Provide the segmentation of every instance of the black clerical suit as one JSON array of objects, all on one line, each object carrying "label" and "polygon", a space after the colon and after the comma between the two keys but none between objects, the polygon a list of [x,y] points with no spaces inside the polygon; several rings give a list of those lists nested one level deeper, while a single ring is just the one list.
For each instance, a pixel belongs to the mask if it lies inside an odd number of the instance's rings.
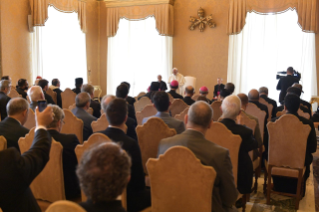
[{"label": "black clerical suit", "polygon": [[128,106],[128,117],[129,117],[136,121],[137,122],[135,110],[134,106],[133,106],[129,104],[127,104]]},{"label": "black clerical suit", "polygon": [[177,91],[173,90],[171,90],[167,93],[171,94],[171,96],[175,99],[183,99],[183,97],[179,94],[175,92]]},{"label": "black clerical suit", "polygon": [[5,212],[41,212],[41,211],[29,187],[32,182],[43,169],[49,160],[49,156],[51,145],[51,138],[49,133],[45,129],[40,129],[35,132],[33,143],[31,147],[28,151],[21,155],[17,149],[13,148],[9,148],[6,150],[0,152],[0,208]]},{"label": "black clerical suit", "polygon": [[126,99],[126,100],[130,105],[134,106],[135,101],[136,102],[135,98],[128,96]]},{"label": "black clerical suit", "polygon": [[160,81],[162,82],[159,82],[159,90],[162,91],[166,91],[167,90],[167,86],[165,82],[164,81]]},{"label": "black clerical suit", "polygon": [[81,93],[81,88],[76,88],[72,89],[73,92],[77,94]]},{"label": "black clerical suit", "polygon": [[121,201],[117,200],[105,202],[101,202],[93,203],[93,201],[92,200],[88,200],[85,202],[79,203],[81,207],[82,207],[88,212],[126,212],[126,211],[123,207]]},{"label": "black clerical suit", "polygon": [[64,183],[66,199],[73,199],[79,197],[80,197],[81,193],[78,180],[76,174],[76,167],[78,163],[77,158],[75,153],[75,149],[78,144],[80,144],[75,134],[62,134],[55,130],[49,130],[50,135],[54,138],[54,140],[61,143],[63,147],[62,157],[63,167]]},{"label": "black clerical suit", "polygon": [[272,112],[273,113],[268,115],[271,115],[272,118],[276,117],[277,102],[275,100],[271,99],[266,95],[260,95],[260,98],[263,98],[265,101],[273,106]]},{"label": "black clerical suit", "polygon": [[109,127],[107,129],[101,132],[107,136],[113,141],[118,142],[121,146],[130,156],[132,160],[131,173],[131,178],[128,184],[127,189],[127,199],[128,211],[140,211],[145,208],[150,206],[150,191],[145,188],[145,177],[142,162],[141,154],[139,146],[137,142],[131,138],[126,135],[121,129]]},{"label": "black clerical suit", "polygon": [[62,90],[61,90],[58,88],[54,89],[53,91],[57,93],[57,104],[61,109],[62,107],[62,97],[61,96]]},{"label": "black clerical suit", "polygon": [[214,97],[217,97],[218,95],[218,91],[220,94],[221,90],[223,90],[225,86],[226,85],[222,84],[218,85],[218,84],[214,86]]},{"label": "black clerical suit", "polygon": [[16,87],[16,91],[25,99],[27,99],[27,94],[24,90],[19,87]]},{"label": "black clerical suit", "polygon": [[101,106],[99,102],[94,100],[91,100],[90,106],[93,110],[93,116],[97,118],[100,118],[101,114]]},{"label": "black clerical suit", "polygon": [[278,82],[276,89],[279,90],[281,90],[279,97],[279,102],[282,102],[284,99],[287,93],[287,89],[293,85],[295,83],[299,83],[300,78],[299,80],[298,78],[291,75],[287,75],[286,77],[281,78]]},{"label": "black clerical suit", "polygon": [[133,119],[129,117],[128,116],[126,123],[127,127],[127,131],[126,135],[135,140],[138,141],[137,137],[136,130],[135,130],[137,126],[137,122]]},{"label": "black clerical suit", "polygon": [[56,104],[51,96],[49,95],[44,91],[43,91],[45,99],[47,102],[47,104]]},{"label": "black clerical suit", "polygon": [[7,141],[7,148],[12,147],[14,147],[20,152],[18,141],[21,137],[25,137],[25,135],[29,133],[29,129],[26,128],[21,125],[16,119],[9,117],[7,117],[7,118],[1,121],[0,124],[0,137],[1,135],[5,137]]},{"label": "black clerical suit", "polygon": [[185,96],[184,99],[183,99],[186,104],[191,105],[196,102],[190,97],[189,96]]},{"label": "black clerical suit", "polygon": [[248,153],[250,151],[258,148],[258,143],[253,136],[252,130],[242,125],[240,125],[236,124],[234,120],[225,118],[227,119],[222,119],[220,122],[224,124],[233,134],[241,136],[242,142],[240,146],[238,158],[238,172],[237,187],[238,191],[242,194],[246,194],[251,193],[251,189],[253,177],[253,167],[251,159]]},{"label": "black clerical suit", "polygon": [[9,102],[11,98],[7,96],[4,92],[0,92],[0,108],[1,120],[3,120],[7,117],[7,113],[6,106],[8,102]]}]

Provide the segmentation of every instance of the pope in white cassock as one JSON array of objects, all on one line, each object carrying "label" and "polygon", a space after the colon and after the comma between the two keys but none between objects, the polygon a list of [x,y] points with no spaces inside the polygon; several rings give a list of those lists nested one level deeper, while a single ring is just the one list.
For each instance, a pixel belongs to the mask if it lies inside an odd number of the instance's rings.
[{"label": "pope in white cassock", "polygon": [[183,89],[185,82],[186,82],[184,77],[183,75],[179,73],[177,68],[173,68],[173,71],[169,78],[168,82],[169,84],[174,80],[178,81],[179,87],[179,88],[175,91],[181,95],[183,95]]}]

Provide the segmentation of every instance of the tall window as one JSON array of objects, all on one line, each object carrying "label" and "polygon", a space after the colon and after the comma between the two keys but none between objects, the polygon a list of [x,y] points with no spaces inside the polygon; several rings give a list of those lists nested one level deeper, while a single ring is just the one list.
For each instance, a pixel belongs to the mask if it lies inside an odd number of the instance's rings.
[{"label": "tall window", "polygon": [[108,39],[107,78],[107,94],[116,94],[116,88],[122,81],[126,81],[131,84],[130,95],[134,96],[142,91],[146,91],[152,81],[157,81],[157,76],[162,75],[164,81],[167,81],[170,72],[172,67],[172,37],[160,36],[156,28],[155,18],[151,17],[144,20],[134,21],[129,21],[125,19],[120,19],[119,28],[116,36]]},{"label": "tall window", "polygon": [[303,86],[304,93],[302,97],[309,102],[312,95],[317,95],[315,52],[315,37],[314,33],[306,33],[302,31],[298,24],[298,17],[296,11],[288,11],[284,13],[275,15],[260,15],[252,12],[247,14],[246,24],[242,32],[238,35],[234,35],[230,36],[229,49],[228,78],[227,80],[236,83],[236,93],[242,92],[246,93],[253,88],[257,89],[262,86],[268,86],[270,97],[278,101],[279,95],[279,91],[275,90],[278,82],[276,75],[278,71],[285,71],[290,66],[301,73],[302,77],[300,82]]},{"label": "tall window", "polygon": [[51,79],[58,78],[60,81],[62,91],[66,88],[75,88],[75,78],[82,77],[86,83],[87,81],[87,72],[86,49],[86,41],[85,34],[81,31],[78,19],[78,13],[66,13],[60,12],[53,7],[48,7],[48,14],[49,17],[44,27],[38,27],[33,34],[33,65],[34,75],[41,75],[51,83]]}]

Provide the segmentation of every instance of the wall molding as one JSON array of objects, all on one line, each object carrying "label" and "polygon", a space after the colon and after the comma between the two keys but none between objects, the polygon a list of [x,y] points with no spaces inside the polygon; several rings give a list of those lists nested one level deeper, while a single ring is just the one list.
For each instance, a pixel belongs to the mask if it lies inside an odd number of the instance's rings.
[{"label": "wall molding", "polygon": [[174,1],[176,0],[101,0],[99,1],[103,1],[106,7],[122,7],[135,6],[152,5],[165,4],[169,4],[174,5]]}]

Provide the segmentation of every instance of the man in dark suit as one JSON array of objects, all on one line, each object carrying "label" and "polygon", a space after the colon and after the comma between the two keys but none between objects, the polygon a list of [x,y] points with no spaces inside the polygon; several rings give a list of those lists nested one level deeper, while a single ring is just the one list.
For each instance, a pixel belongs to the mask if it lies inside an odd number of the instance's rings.
[{"label": "man in dark suit", "polygon": [[30,106],[30,108],[34,111],[35,111],[35,107],[36,108],[38,103],[36,103],[40,100],[45,100],[44,94],[42,88],[39,86],[32,86],[28,91],[27,93],[30,101],[31,101]]},{"label": "man in dark suit", "polygon": [[168,126],[170,128],[172,128],[176,130],[177,134],[179,134],[186,130],[183,122],[170,116],[169,111],[170,102],[168,94],[163,91],[159,91],[157,92],[156,92],[153,98],[153,105],[157,110],[158,111],[156,115],[149,117],[144,118],[142,122],[142,124],[145,124],[150,118],[155,117],[162,119]]},{"label": "man in dark suit", "polygon": [[92,122],[97,120],[97,118],[88,113],[87,110],[89,109],[91,101],[91,99],[88,93],[84,92],[80,93],[76,96],[76,106],[72,111],[73,114],[78,118],[82,120],[84,124],[83,131],[83,140],[86,141],[92,135],[93,131],[91,125]]},{"label": "man in dark suit", "polygon": [[286,95],[287,91],[287,89],[293,85],[295,83],[299,83],[300,78],[294,77],[293,74],[294,72],[293,67],[288,67],[287,72],[287,76],[284,77],[279,80],[277,85],[276,89],[281,91],[279,97],[279,102],[282,102],[284,99]]},{"label": "man in dark suit", "polygon": [[0,123],[0,137],[1,135],[5,137],[7,141],[7,148],[14,147],[20,152],[18,141],[21,137],[25,137],[25,135],[29,133],[29,130],[23,126],[27,119],[29,110],[29,106],[28,102],[24,99],[19,97],[11,99],[8,103],[7,106],[8,117],[2,121]]},{"label": "man in dark suit", "polygon": [[214,87],[214,98],[217,98],[219,95],[221,91],[222,90],[223,90],[225,86],[226,85],[222,84],[222,80],[221,78],[217,78],[217,83]]},{"label": "man in dark suit", "polygon": [[8,80],[1,80],[0,83],[0,108],[1,120],[4,120],[7,116],[7,112],[6,108],[7,104],[10,100],[11,98],[6,95],[10,92],[10,81]]},{"label": "man in dark suit", "polygon": [[159,87],[159,91],[166,91],[167,90],[167,86],[165,82],[163,80],[162,82],[162,77],[163,76],[159,75],[158,75],[157,79],[158,77]]},{"label": "man in dark suit", "polygon": [[192,99],[192,97],[194,94],[194,88],[191,86],[187,86],[185,89],[184,96],[185,94],[184,98],[185,99],[183,99],[186,104],[191,105],[196,102]]},{"label": "man in dark suit", "polygon": [[[306,186],[306,182],[310,174],[310,164],[312,163],[313,159],[312,153],[315,153],[317,149],[317,145],[316,134],[314,126],[312,121],[298,115],[297,111],[298,111],[300,104],[300,99],[297,95],[288,93],[284,100],[284,107],[287,114],[291,114],[297,117],[302,123],[311,127],[311,130],[307,140],[307,144],[305,156],[305,164],[306,170],[305,168],[303,187],[304,188],[303,193],[304,197]],[[297,182],[297,178],[290,178],[275,176],[273,176],[274,190],[282,192],[292,193],[296,194]],[[273,123],[281,117],[277,117],[271,120]],[[268,148],[266,154],[268,156]],[[268,139],[266,145],[268,146]],[[300,129],[296,129],[297,132]],[[266,158],[268,161],[268,157]]]},{"label": "man in dark suit", "polygon": [[47,91],[49,87],[48,84],[50,82],[46,81],[48,80],[42,79],[40,81],[39,79],[38,85],[42,88],[45,99],[46,100],[48,104],[56,104],[50,95],[49,95],[45,92]]},{"label": "man in dark suit", "polygon": [[[126,100],[130,105],[134,106],[135,101],[136,102],[135,98],[131,97],[132,96],[127,96]],[[127,82],[123,82],[120,84],[124,84],[127,85],[129,90],[130,90],[130,84]]]},{"label": "man in dark suit", "polygon": [[161,140],[159,148],[158,154],[164,154],[167,149],[174,146],[184,146],[190,149],[204,165],[213,167],[217,174],[214,185],[213,192],[213,199],[212,203],[213,207],[213,211],[220,212],[233,211],[237,211],[233,206],[237,199],[238,193],[236,188],[232,171],[232,165],[230,159],[228,150],[213,143],[205,139],[206,131],[210,128],[212,121],[213,111],[207,103],[203,101],[199,101],[194,103],[190,108],[188,113],[185,117],[186,129],[183,133],[172,137]]},{"label": "man in dark suit", "polygon": [[174,80],[170,83],[170,86],[171,90],[167,93],[171,94],[171,96],[175,99],[182,99],[184,98],[175,91],[177,90],[179,86],[178,81]]},{"label": "man in dark suit", "polygon": [[301,98],[301,93],[303,93],[302,85],[298,83],[295,83],[291,86],[297,88],[301,90],[300,97],[301,107],[302,105],[304,109],[305,108],[304,110],[301,108],[303,111],[310,114],[310,117],[312,117],[312,112],[311,107],[312,107],[310,103],[302,99]]},{"label": "man in dark suit", "polygon": [[267,102],[273,106],[272,112],[273,113],[268,115],[270,116],[271,115],[272,118],[276,117],[276,113],[277,103],[275,100],[269,98],[268,95],[268,88],[266,87],[262,87],[260,88],[259,89],[259,94],[260,98],[262,98]]},{"label": "man in dark suit", "polygon": [[57,93],[57,104],[61,109],[62,107],[62,99],[61,95],[62,91],[60,88],[60,81],[56,78],[52,80],[52,85],[48,87],[52,90]]},{"label": "man in dark suit", "polygon": [[26,92],[28,89],[28,85],[29,87],[28,81],[25,79],[21,79],[18,81],[18,85],[16,86],[16,90],[22,97],[26,99],[27,98],[27,94]]},{"label": "man in dark suit", "polygon": [[126,120],[128,116],[127,105],[126,101],[122,99],[116,98],[107,105],[106,113],[108,121],[110,125],[107,129],[101,132],[107,136],[113,141],[119,143],[126,152],[130,155],[132,160],[131,173],[131,179],[127,187],[127,199],[128,211],[140,211],[150,206],[150,192],[145,186],[145,177],[143,169],[140,149],[138,143],[134,140],[125,134],[126,128]]},{"label": "man in dark suit", "polygon": [[51,105],[54,115],[54,119],[52,123],[47,126],[48,131],[54,140],[61,143],[63,147],[62,157],[63,167],[64,183],[66,199],[75,199],[81,196],[81,193],[78,180],[76,176],[76,167],[78,163],[77,158],[75,153],[75,149],[78,144],[80,144],[78,139],[75,134],[64,134],[60,133],[62,129],[64,122],[64,114],[63,110],[56,105]]},{"label": "man in dark suit", "polygon": [[121,195],[126,187],[130,177],[130,172],[131,160],[126,152],[121,149],[119,145],[113,142],[104,142],[97,145],[85,152],[77,169],[77,174],[81,183],[82,189],[87,197],[87,201],[79,204],[88,212],[123,212],[127,211],[123,207],[121,201],[116,198]]},{"label": "man in dark suit", "polygon": [[258,143],[253,136],[253,131],[245,126],[236,124],[236,118],[239,114],[241,109],[241,101],[238,96],[233,95],[227,97],[223,100],[221,108],[223,113],[221,122],[234,134],[240,136],[242,140],[239,151],[238,160],[238,170],[237,187],[238,191],[242,194],[250,194],[251,190],[253,174],[253,167],[251,159],[248,152],[258,148]]},{"label": "man in dark suit", "polygon": [[[33,143],[29,150],[22,155],[20,153],[16,148],[9,148],[0,152],[0,207],[3,212],[41,212],[41,210],[29,187],[32,182],[43,169],[49,160],[49,156],[51,145],[51,138],[45,127],[51,123],[53,119],[52,110],[49,106],[42,112],[36,111],[36,121],[37,125],[35,131]],[[19,131],[15,129],[17,133]]]},{"label": "man in dark suit", "polygon": [[[117,87],[116,92],[116,96],[117,98],[121,98],[127,101],[128,94],[129,90],[128,86],[124,84],[121,84]],[[137,121],[136,117],[135,112],[134,106],[133,106],[128,103],[128,117],[129,117],[135,120],[136,121]]]},{"label": "man in dark suit", "polygon": [[89,84],[86,84],[82,86],[81,91],[84,92],[88,93],[90,95],[91,99],[90,107],[93,109],[93,116],[97,118],[100,118],[101,114],[101,106],[99,102],[97,101],[92,100],[94,99],[94,88],[93,86]]},{"label": "man in dark suit", "polygon": [[83,78],[76,78],[75,81],[75,87],[77,88],[72,89],[73,92],[77,94],[81,93],[81,89],[83,84]]}]

